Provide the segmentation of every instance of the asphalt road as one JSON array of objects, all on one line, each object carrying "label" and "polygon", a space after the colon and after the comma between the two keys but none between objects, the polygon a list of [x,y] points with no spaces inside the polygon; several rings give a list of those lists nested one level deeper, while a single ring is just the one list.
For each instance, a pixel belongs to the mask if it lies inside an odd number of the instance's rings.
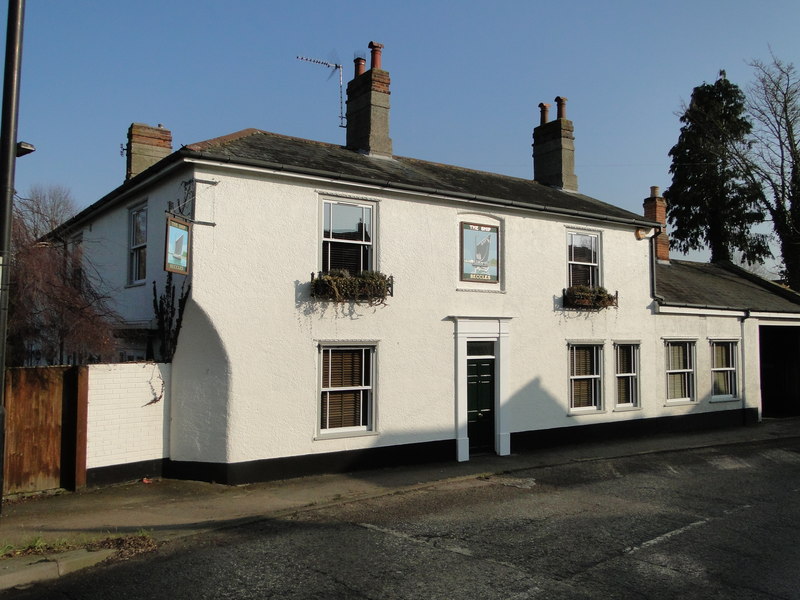
[{"label": "asphalt road", "polygon": [[800,598],[800,440],[777,440],[772,442],[573,463],[490,477],[447,482],[416,491],[330,507],[175,542],[157,552],[127,562],[105,565],[23,590],[8,591],[5,597],[13,599],[178,599],[278,599],[568,599],[655,598],[748,600]]}]

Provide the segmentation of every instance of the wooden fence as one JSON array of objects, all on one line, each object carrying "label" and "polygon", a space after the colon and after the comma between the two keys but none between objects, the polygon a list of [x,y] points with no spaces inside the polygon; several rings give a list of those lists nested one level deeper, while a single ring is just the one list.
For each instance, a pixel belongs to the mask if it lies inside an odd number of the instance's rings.
[{"label": "wooden fence", "polygon": [[88,372],[86,367],[7,368],[5,382],[5,450],[3,494],[39,491],[58,488],[76,489],[86,484],[86,432],[88,397]]}]

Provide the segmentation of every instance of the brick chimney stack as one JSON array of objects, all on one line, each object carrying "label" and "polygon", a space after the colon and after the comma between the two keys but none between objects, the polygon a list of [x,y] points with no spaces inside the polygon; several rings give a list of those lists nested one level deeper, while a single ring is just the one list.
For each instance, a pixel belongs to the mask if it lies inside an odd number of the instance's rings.
[{"label": "brick chimney stack", "polygon": [[537,182],[569,191],[578,191],[578,183],[574,165],[574,127],[572,122],[566,118],[566,98],[559,96],[555,98],[557,107],[557,119],[548,122],[550,104],[540,103],[540,124],[533,130],[533,140],[534,178]]},{"label": "brick chimney stack", "polygon": [[660,261],[670,261],[669,244],[669,239],[666,230],[666,214],[667,204],[665,198],[660,195],[660,190],[658,186],[651,186],[650,197],[644,199],[644,215],[647,220],[658,222],[661,226],[661,231],[656,236],[655,241],[656,259]]},{"label": "brick chimney stack", "polygon": [[172,135],[170,130],[166,129],[160,124],[156,128],[140,123],[134,123],[129,127],[126,153],[127,157],[126,166],[126,180],[129,180],[167,156],[172,153]]},{"label": "brick chimney stack", "polygon": [[367,155],[388,157],[392,157],[392,142],[389,136],[390,86],[390,77],[387,71],[382,70],[382,56],[383,44],[370,41],[371,59],[370,71],[365,71],[365,58],[355,58],[355,77],[347,85],[347,125],[346,144],[347,148]]}]

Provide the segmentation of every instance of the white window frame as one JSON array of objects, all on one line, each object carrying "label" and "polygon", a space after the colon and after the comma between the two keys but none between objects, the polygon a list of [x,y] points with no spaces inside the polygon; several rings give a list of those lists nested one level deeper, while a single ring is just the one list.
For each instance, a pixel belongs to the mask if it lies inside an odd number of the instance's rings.
[{"label": "white window frame", "polygon": [[[147,275],[147,249],[148,221],[147,204],[143,203],[129,209],[128,216],[128,285],[138,285],[145,282]],[[134,224],[138,215],[144,213],[144,241],[139,241],[135,239],[136,228]],[[138,277],[140,273],[143,277]]]},{"label": "white window frame", "polygon": [[[589,286],[594,288],[602,286],[602,268],[601,235],[599,232],[576,229],[569,229],[567,232],[567,283],[568,287],[572,287],[576,285],[584,285],[573,281],[572,270],[572,265],[581,266],[586,266],[590,269]],[[596,262],[587,262],[575,260],[572,250],[574,236],[586,236],[594,239],[594,250],[596,258]]]},{"label": "white window frame", "polygon": [[[712,399],[717,400],[729,400],[738,398],[738,392],[739,388],[738,381],[738,342],[733,340],[710,340],[711,358],[711,379]],[[719,367],[716,363],[716,354],[715,350],[717,346],[727,346],[729,355],[730,367]],[[717,394],[715,387],[716,375],[720,373],[725,373],[732,393],[722,394]]]},{"label": "white window frame", "polygon": [[[697,395],[696,390],[696,340],[665,340],[666,398],[667,403],[692,403],[696,402]],[[687,351],[686,355],[688,364],[686,368],[674,368],[671,362],[671,348],[678,345],[682,345],[686,346]],[[685,381],[685,386],[688,390],[689,396],[670,398],[670,376],[681,376]]]},{"label": "white window frame", "polygon": [[[353,435],[370,434],[375,431],[375,369],[376,348],[374,344],[332,344],[319,346],[319,392],[317,396],[317,432],[322,437],[348,437]],[[336,350],[361,351],[369,358],[367,370],[363,370],[364,358],[362,362],[361,385],[338,387],[332,386],[330,380],[330,369],[328,369],[329,381],[324,381],[324,361],[330,360],[331,352]],[[362,409],[361,424],[356,426],[334,427],[326,426],[321,422],[324,415],[323,404],[330,401],[330,393],[356,391],[367,397],[361,399],[366,409]]]},{"label": "white window frame", "polygon": [[[571,413],[599,412],[603,410],[603,344],[590,342],[576,342],[568,344],[569,382],[569,409]],[[588,374],[575,374],[575,351],[579,348],[590,348],[593,356],[595,372]],[[589,381],[591,386],[590,391],[592,404],[588,406],[575,406],[575,384],[582,381]]]},{"label": "white window frame", "polygon": [[[640,390],[639,381],[640,359],[640,344],[633,342],[618,342],[614,344],[614,357],[615,379],[616,384],[615,393],[616,408],[621,409],[632,409],[640,407]],[[632,367],[632,371],[628,372],[621,372],[619,369],[619,352],[623,347],[631,349],[632,354],[631,359]],[[626,380],[630,393],[630,402],[620,402],[619,393],[619,387],[621,380]]]},{"label": "white window frame", "polygon": [[[325,246],[335,244],[352,244],[361,247],[361,271],[376,270],[375,253],[375,236],[377,221],[377,215],[376,206],[372,203],[347,199],[339,200],[327,198],[322,200],[320,262],[320,271],[324,273],[331,271],[330,262],[331,253],[329,248],[327,252],[327,265],[325,259]],[[332,234],[332,229],[334,225],[335,206],[344,206],[361,208],[363,221],[367,210],[369,214],[369,240],[350,240],[335,238]],[[325,236],[328,214],[330,219],[331,235]],[[366,265],[364,265],[364,248],[367,248],[367,256]],[[352,276],[358,273],[351,273]]]}]

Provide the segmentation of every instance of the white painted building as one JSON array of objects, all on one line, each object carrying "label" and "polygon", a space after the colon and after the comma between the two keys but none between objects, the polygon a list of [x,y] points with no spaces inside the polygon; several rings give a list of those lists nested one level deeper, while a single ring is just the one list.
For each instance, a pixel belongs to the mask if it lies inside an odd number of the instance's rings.
[{"label": "white painted building", "polygon": [[[193,222],[190,262],[191,293],[170,375],[169,430],[163,474],[234,483],[333,469],[437,458],[465,461],[476,452],[506,453],[555,441],[675,428],[741,424],[761,418],[760,330],[774,324],[792,341],[800,321],[799,297],[729,267],[676,262],[664,254],[663,201],[655,187],[645,202],[646,216],[637,215],[578,193],[573,164],[572,124],[566,117],[566,99],[557,98],[558,118],[550,120],[546,104],[534,133],[535,182],[394,156],[389,135],[389,74],[381,68],[381,45],[372,43],[372,69],[356,58],[356,76],[348,87],[348,142],[342,147],[252,129],[171,151],[168,130],[133,124],[128,137],[129,180],[65,225],[82,232],[85,249],[131,330],[153,329],[152,284],[163,290],[167,211]],[[312,296],[312,278],[338,268],[378,271],[392,278],[392,294],[383,303],[335,302]],[[146,358],[146,338],[133,336],[121,358]],[[611,292],[580,306],[582,286]],[[720,302],[693,298],[705,291]]]}]

